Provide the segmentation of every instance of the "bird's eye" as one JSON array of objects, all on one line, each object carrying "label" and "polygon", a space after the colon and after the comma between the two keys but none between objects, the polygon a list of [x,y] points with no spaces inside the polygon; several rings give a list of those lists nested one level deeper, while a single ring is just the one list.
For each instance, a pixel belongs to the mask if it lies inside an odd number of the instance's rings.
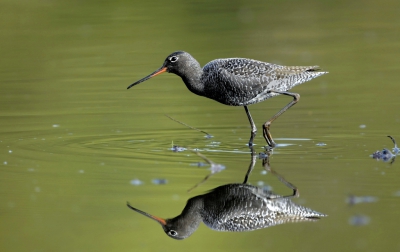
[{"label": "bird's eye", "polygon": [[179,234],[174,230],[170,230],[169,232],[168,230],[168,234],[171,236],[175,236]]},{"label": "bird's eye", "polygon": [[169,58],[170,62],[176,62],[178,59],[178,57],[174,56],[173,56]]}]

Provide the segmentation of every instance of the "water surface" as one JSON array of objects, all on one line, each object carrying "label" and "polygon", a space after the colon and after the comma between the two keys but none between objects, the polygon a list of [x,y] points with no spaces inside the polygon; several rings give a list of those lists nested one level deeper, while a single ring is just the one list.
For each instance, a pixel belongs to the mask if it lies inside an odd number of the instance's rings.
[{"label": "water surface", "polygon": [[[368,157],[375,151],[394,147],[387,134],[400,141],[398,103],[400,21],[398,1],[304,1],[300,2],[276,1],[261,4],[257,1],[235,2],[229,1],[209,2],[168,1],[139,2],[119,1],[114,3],[82,2],[6,2],[2,4],[0,43],[1,60],[0,125],[0,217],[1,251],[202,251],[289,251],[394,251],[400,249],[400,243],[397,238],[397,224],[400,192],[398,161],[391,164]],[[212,231],[203,225],[187,240],[178,242],[167,237],[158,225],[129,210],[125,205],[127,200],[136,207],[162,217],[174,217],[181,212],[187,199],[223,184],[241,182],[250,162],[250,153],[246,144],[250,135],[250,128],[243,108],[226,106],[211,100],[191,94],[177,76],[164,74],[128,90],[128,85],[157,69],[168,54],[177,50],[187,50],[203,65],[214,58],[243,57],[287,65],[318,65],[330,73],[292,89],[300,94],[302,100],[271,125],[272,134],[278,145],[271,158],[271,166],[299,188],[301,196],[293,201],[329,215],[316,223],[287,224],[247,233],[226,233]],[[262,153],[265,142],[261,134],[261,125],[289,101],[289,97],[280,96],[249,107],[259,129],[255,149]],[[203,160],[190,151],[171,152],[172,145],[197,148],[210,159],[227,167],[190,193],[185,192],[209,174],[208,168],[190,165]],[[269,184],[277,194],[287,194],[289,190],[269,174],[263,174],[260,160],[248,181],[252,184]],[[214,135],[210,139],[167,118],[165,114]],[[351,205],[346,202],[349,195],[375,197],[376,201]],[[165,179],[167,184],[153,184],[154,179]]]}]

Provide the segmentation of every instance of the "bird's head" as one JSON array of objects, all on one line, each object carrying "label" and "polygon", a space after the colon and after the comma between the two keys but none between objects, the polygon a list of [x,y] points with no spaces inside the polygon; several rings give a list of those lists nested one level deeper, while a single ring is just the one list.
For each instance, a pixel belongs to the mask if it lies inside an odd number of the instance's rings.
[{"label": "bird's head", "polygon": [[140,210],[133,207],[128,203],[127,202],[127,206],[131,209],[157,222],[161,225],[165,233],[170,237],[174,239],[181,240],[186,238],[190,236],[197,228],[199,224],[200,223],[195,223],[188,221],[190,220],[185,220],[179,216],[176,217],[171,219],[165,219],[152,215]]},{"label": "bird's head", "polygon": [[149,75],[137,81],[130,85],[127,89],[128,89],[136,85],[149,79],[165,72],[173,73],[178,75],[182,77],[191,75],[191,72],[201,69],[199,64],[189,53],[182,51],[178,51],[169,55],[165,60],[162,66],[158,69]]}]

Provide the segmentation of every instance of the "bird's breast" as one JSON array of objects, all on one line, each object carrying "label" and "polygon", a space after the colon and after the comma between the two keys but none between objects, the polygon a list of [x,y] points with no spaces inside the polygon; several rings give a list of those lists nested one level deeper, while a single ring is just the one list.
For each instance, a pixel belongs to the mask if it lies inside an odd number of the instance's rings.
[{"label": "bird's breast", "polygon": [[257,87],[258,80],[254,79],[241,80],[240,78],[227,78],[223,76],[219,75],[212,74],[204,77],[204,90],[205,96],[209,98],[217,101],[226,105],[235,106],[240,106],[247,105],[247,102],[255,97],[260,93],[261,89]]}]

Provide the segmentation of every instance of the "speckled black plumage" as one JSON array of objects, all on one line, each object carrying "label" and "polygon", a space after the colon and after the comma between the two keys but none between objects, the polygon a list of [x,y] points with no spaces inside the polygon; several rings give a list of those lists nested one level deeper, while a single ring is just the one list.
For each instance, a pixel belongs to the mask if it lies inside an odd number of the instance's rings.
[{"label": "speckled black plumage", "polygon": [[326,72],[316,72],[317,66],[303,67],[287,67],[254,60],[238,58],[233,58],[229,59],[220,59],[212,61],[204,66],[201,81],[204,85],[204,92],[202,95],[215,100],[226,105],[239,106],[249,105],[260,102],[277,95],[277,93],[267,93],[267,91],[287,91],[296,85],[300,84],[325,73]]},{"label": "speckled black plumage", "polygon": [[250,59],[240,58],[217,59],[208,63],[202,68],[195,58],[193,58],[188,52],[179,51],[171,54],[166,58],[162,67],[144,78],[130,85],[129,88],[163,72],[169,72],[180,76],[190,91],[198,95],[212,99],[226,105],[237,106],[245,106],[246,112],[252,127],[252,136],[248,144],[251,146],[256,130],[254,123],[246,106],[260,102],[280,94],[284,94],[294,97],[294,101],[276,114],[269,122],[264,124],[264,136],[271,147],[274,145],[272,138],[268,132],[270,123],[285,111],[296,103],[300,96],[296,94],[286,92],[295,86],[327,73],[318,71],[318,66],[283,66]]},{"label": "speckled black plumage", "polygon": [[[183,239],[188,237],[197,229],[202,221],[210,228],[219,231],[229,231],[233,232],[250,231],[290,222],[312,221],[327,215],[315,211],[309,208],[295,204],[289,198],[280,196],[257,187],[246,184],[228,184],[216,188],[208,193],[189,199],[181,214],[174,218],[166,219],[163,228],[166,234],[175,239]],[[139,211],[129,205],[127,205],[135,211]]]}]

